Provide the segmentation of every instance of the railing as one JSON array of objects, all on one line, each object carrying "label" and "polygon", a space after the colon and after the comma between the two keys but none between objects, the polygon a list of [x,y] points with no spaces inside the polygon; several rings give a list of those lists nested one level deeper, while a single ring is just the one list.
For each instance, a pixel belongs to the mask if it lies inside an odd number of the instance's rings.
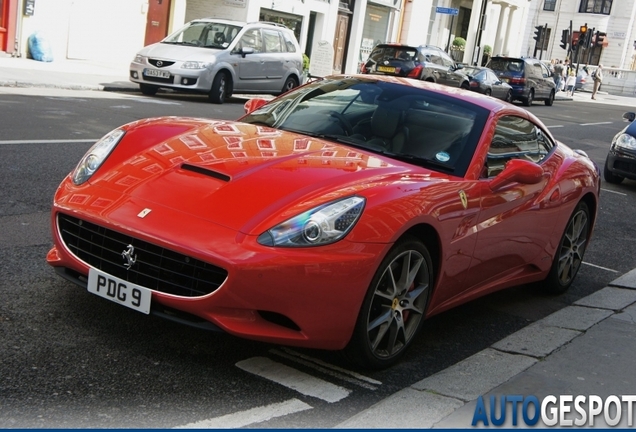
[{"label": "railing", "polygon": [[[636,96],[636,71],[627,69],[622,69],[606,67],[603,67],[603,79],[601,89],[601,91],[614,95],[629,96]],[[587,68],[590,74],[596,69],[596,66],[590,65]],[[579,65],[579,69],[583,67],[585,65]]]}]

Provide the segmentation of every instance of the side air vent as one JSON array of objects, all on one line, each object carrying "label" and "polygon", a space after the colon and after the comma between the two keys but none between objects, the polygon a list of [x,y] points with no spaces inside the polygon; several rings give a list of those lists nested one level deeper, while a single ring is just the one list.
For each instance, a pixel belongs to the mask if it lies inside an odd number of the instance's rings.
[{"label": "side air vent", "polygon": [[231,177],[225,174],[202,167],[194,165],[188,164],[183,164],[181,167],[182,169],[198,173],[204,175],[212,177],[223,181],[228,182],[231,180]]}]

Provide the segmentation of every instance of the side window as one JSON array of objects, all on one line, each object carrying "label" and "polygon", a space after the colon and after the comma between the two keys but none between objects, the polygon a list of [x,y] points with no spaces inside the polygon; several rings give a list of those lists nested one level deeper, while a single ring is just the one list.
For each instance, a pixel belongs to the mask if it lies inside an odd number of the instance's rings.
[{"label": "side window", "polygon": [[512,116],[504,116],[498,122],[496,127],[494,136],[489,148],[486,165],[487,177],[491,178],[497,175],[504,169],[505,165],[509,160],[516,159],[526,159],[536,163],[540,162],[545,158],[552,148],[553,144],[549,138],[533,123],[520,117]]},{"label": "side window", "polygon": [[279,53],[283,51],[281,37],[279,32],[275,30],[263,29],[262,31],[265,44],[265,52],[270,53]]},{"label": "side window", "polygon": [[253,29],[247,31],[241,38],[238,44],[237,48],[253,48],[255,52],[262,52],[262,42],[260,29]]},{"label": "side window", "polygon": [[454,66],[455,64],[453,60],[446,54],[442,52],[441,54],[440,52],[440,57],[444,66],[449,67],[449,68]]},{"label": "side window", "polygon": [[426,55],[427,61],[428,61],[435,64],[442,65],[443,65],[443,62],[440,56],[435,53],[431,53]]},{"label": "side window", "polygon": [[296,52],[296,47],[290,36],[287,32],[282,32],[282,36],[285,43],[287,53],[288,52]]}]

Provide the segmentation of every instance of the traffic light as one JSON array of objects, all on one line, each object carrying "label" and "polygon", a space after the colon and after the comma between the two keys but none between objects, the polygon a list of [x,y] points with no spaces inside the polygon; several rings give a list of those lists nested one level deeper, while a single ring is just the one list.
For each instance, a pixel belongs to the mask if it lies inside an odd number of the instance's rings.
[{"label": "traffic light", "polygon": [[564,29],[563,31],[562,29],[562,34],[560,47],[565,50],[569,49],[568,48],[570,36],[569,35],[569,29]]},{"label": "traffic light", "polygon": [[587,29],[587,24],[580,26],[579,33],[578,46],[582,47],[586,46],[588,38],[587,32],[588,28]]},{"label": "traffic light", "polygon": [[543,32],[544,28],[543,26],[537,26],[536,25],[533,39],[539,43],[542,39]]},{"label": "traffic light", "polygon": [[605,40],[606,34],[606,33],[598,31],[597,30],[595,41],[595,46],[600,47],[602,47]]}]

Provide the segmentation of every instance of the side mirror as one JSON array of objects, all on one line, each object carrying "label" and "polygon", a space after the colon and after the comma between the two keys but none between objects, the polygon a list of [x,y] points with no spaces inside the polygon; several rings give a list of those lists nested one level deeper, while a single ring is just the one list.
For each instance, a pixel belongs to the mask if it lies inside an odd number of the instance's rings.
[{"label": "side mirror", "polygon": [[255,52],[253,47],[242,47],[239,52],[242,56],[243,58],[248,54],[252,54]]},{"label": "side mirror", "polygon": [[627,112],[623,114],[623,119],[628,120],[626,121],[633,122],[636,118],[636,113],[632,112]]},{"label": "side mirror", "polygon": [[543,169],[537,164],[528,160],[520,159],[512,159],[506,163],[505,167],[502,172],[489,182],[490,190],[495,191],[510,183],[516,182],[524,184],[535,184],[540,182],[543,176]]},{"label": "side mirror", "polygon": [[461,64],[455,64],[454,69],[456,70],[460,70],[464,68],[465,67]]},{"label": "side mirror", "polygon": [[244,105],[244,109],[246,114],[249,114],[255,111],[267,103],[267,100],[258,98],[254,98],[247,101]]}]

